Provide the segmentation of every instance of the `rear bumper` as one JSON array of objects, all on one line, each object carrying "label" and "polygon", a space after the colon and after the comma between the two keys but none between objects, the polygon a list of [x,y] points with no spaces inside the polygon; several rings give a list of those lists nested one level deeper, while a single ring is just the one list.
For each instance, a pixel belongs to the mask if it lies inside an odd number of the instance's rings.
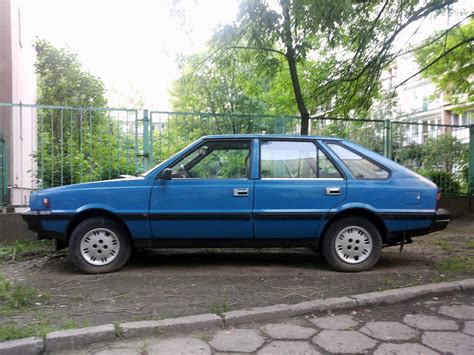
[{"label": "rear bumper", "polygon": [[444,230],[446,228],[450,221],[451,216],[448,210],[444,209],[437,209],[436,213],[431,226],[428,232],[428,233],[432,233],[438,231]]}]

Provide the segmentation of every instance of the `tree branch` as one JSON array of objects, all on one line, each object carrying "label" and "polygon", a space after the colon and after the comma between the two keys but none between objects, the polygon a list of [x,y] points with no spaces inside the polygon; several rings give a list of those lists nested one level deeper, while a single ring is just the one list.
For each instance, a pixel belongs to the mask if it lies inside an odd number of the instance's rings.
[{"label": "tree branch", "polygon": [[458,22],[441,33],[430,41],[423,44],[423,45],[413,48],[402,53],[399,53],[398,56],[402,56],[409,53],[422,49],[432,44],[443,37],[447,34],[452,30],[460,25],[465,21],[470,18],[474,16],[474,14],[470,14]]},{"label": "tree branch", "polygon": [[[412,16],[404,23],[397,28],[392,34],[384,43],[381,49],[377,54],[375,58],[382,56],[386,52],[387,52],[393,42],[400,32],[404,30],[407,26],[416,21],[422,18],[427,16],[433,12],[441,9],[455,2],[457,0],[447,0],[440,3],[431,3],[422,8],[421,8],[414,12]],[[377,60],[373,61],[369,61],[364,67],[354,78],[349,78],[345,80],[349,81],[353,81],[357,80],[369,69],[373,62],[377,63]]]},{"label": "tree branch", "polygon": [[259,47],[241,46],[232,46],[224,48],[224,50],[236,49],[253,50],[259,50],[276,53],[281,55],[286,56],[286,55],[284,52],[270,48]]},{"label": "tree branch", "polygon": [[418,75],[429,68],[435,64],[440,60],[456,49],[463,45],[468,43],[474,41],[474,37],[470,37],[472,38],[468,38],[447,50],[435,59],[415,73],[395,86],[393,91],[395,92],[396,89],[407,82],[414,77]]}]

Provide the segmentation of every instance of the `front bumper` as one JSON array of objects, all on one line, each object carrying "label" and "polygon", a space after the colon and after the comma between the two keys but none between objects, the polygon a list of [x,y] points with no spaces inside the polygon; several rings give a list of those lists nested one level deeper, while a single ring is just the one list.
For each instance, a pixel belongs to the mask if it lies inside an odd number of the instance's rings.
[{"label": "front bumper", "polygon": [[432,233],[438,231],[444,230],[446,228],[450,221],[451,216],[449,211],[445,209],[437,209],[436,213],[431,226],[428,233]]},{"label": "front bumper", "polygon": [[55,239],[61,241],[66,241],[66,234],[50,230],[45,230],[43,226],[42,221],[56,218],[56,216],[52,215],[50,211],[36,211],[28,210],[22,214],[22,218],[28,224],[28,229],[38,234],[38,239]]},{"label": "front bumper", "polygon": [[27,223],[28,227],[28,229],[39,234],[40,235],[44,234],[44,231],[41,223],[39,211],[33,211],[29,210],[25,212],[22,215],[23,220]]}]

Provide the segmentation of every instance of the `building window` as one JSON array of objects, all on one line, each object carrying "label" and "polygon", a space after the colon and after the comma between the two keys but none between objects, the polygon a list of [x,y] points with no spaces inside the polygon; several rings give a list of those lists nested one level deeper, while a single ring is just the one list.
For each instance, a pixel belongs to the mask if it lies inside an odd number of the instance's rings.
[{"label": "building window", "polygon": [[422,111],[424,112],[428,110],[429,100],[427,96],[424,96],[422,99]]},{"label": "building window", "polygon": [[459,125],[459,116],[457,114],[452,114],[451,116],[453,126],[454,125]]}]

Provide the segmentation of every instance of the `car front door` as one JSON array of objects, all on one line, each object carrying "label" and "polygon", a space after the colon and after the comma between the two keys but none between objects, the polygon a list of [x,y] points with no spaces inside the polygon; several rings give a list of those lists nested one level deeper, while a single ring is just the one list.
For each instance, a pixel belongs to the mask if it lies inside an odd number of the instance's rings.
[{"label": "car front door", "polygon": [[249,238],[253,237],[253,229],[251,216],[254,190],[254,181],[250,180],[251,140],[208,140],[168,167],[173,169],[171,180],[156,179],[153,187],[150,204],[150,220],[153,236],[157,238]]},{"label": "car front door", "polygon": [[314,140],[261,140],[260,141],[260,178],[255,181],[254,224],[255,238],[315,238],[320,225],[320,221],[329,210],[345,198],[346,190],[346,181],[341,173],[323,151],[316,144]]}]

